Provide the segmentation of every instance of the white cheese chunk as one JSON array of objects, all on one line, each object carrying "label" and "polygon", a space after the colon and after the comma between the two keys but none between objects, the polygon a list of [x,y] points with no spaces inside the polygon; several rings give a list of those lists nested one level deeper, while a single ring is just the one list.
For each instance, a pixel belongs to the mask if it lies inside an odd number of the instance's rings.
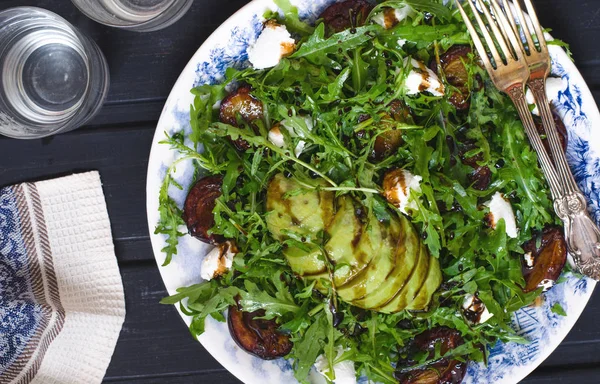
[{"label": "white cheese chunk", "polygon": [[[557,78],[549,77],[546,81],[546,94],[548,101],[558,100],[559,93],[564,91],[568,85],[562,78]],[[529,105],[536,104],[534,96],[531,90],[527,87],[526,94],[526,100]],[[532,112],[533,114],[539,116],[540,114],[539,110],[536,105]]]},{"label": "white cheese chunk", "polygon": [[515,217],[512,207],[507,199],[500,193],[496,192],[492,197],[492,199],[484,204],[489,207],[490,213],[488,217],[491,227],[495,229],[499,220],[504,219],[506,234],[512,238],[516,238],[518,234]]},{"label": "white cheese chunk", "polygon": [[534,258],[532,254],[532,252],[529,252],[524,254],[524,259],[525,263],[528,268],[532,268],[534,265]]},{"label": "white cheese chunk", "polygon": [[[349,360],[345,360],[333,365],[335,377],[333,381],[334,384],[353,384],[357,383],[355,365],[353,361]],[[329,363],[327,357],[322,353],[315,362],[314,366],[317,371],[324,376],[329,372]],[[336,359],[338,358],[343,354],[344,350],[338,346]]]},{"label": "white cheese chunk", "polygon": [[226,242],[212,249],[203,259],[201,265],[201,277],[206,280],[211,280],[225,274],[231,267],[233,263],[233,259],[237,252],[237,249],[234,244],[230,242]]},{"label": "white cheese chunk", "polygon": [[411,58],[411,63],[412,69],[409,71],[404,84],[406,89],[406,93],[409,95],[417,94],[423,92],[428,92],[437,97],[443,96],[445,91],[444,86],[440,81],[436,74],[422,63],[416,60]]},{"label": "white cheese chunk", "polygon": [[409,5],[405,5],[399,8],[388,8],[381,12],[373,16],[372,20],[386,29],[390,29],[391,28],[400,22],[408,18],[412,18],[416,15],[416,11]]},{"label": "white cheese chunk", "polygon": [[302,153],[304,149],[306,143],[304,142],[306,141],[299,141],[295,148],[294,152],[296,157],[299,157]]},{"label": "white cheese chunk", "polygon": [[263,30],[255,42],[247,48],[248,59],[255,69],[264,69],[274,67],[280,62],[281,58],[291,54],[295,48],[295,41],[285,27],[269,20],[265,25]]},{"label": "white cheese chunk", "polygon": [[538,286],[539,287],[543,288],[544,293],[545,292],[547,291],[555,285],[555,281],[553,280],[547,279],[543,279]]},{"label": "white cheese chunk", "polygon": [[472,294],[466,294],[462,306],[464,311],[469,311],[478,314],[478,323],[484,323],[494,316],[487,309],[483,303]]},{"label": "white cheese chunk", "polygon": [[282,133],[281,132],[281,126],[279,125],[275,125],[277,126],[272,127],[268,134],[268,138],[271,143],[280,148],[283,148],[285,145],[284,137]]},{"label": "white cheese chunk", "polygon": [[394,181],[395,181],[391,188],[386,189],[385,196],[388,201],[393,204],[403,213],[409,215],[409,210],[417,210],[418,206],[414,200],[414,195],[413,191],[417,192],[421,192],[420,184],[422,180],[422,177],[418,175],[414,175],[410,172],[402,168]]},{"label": "white cheese chunk", "polygon": [[[280,148],[285,148],[285,143],[284,136],[281,131],[282,128],[287,130],[290,136],[294,138],[297,137],[303,138],[304,136],[303,132],[296,130],[290,120],[287,119],[278,124],[272,127],[268,134],[268,138],[270,142]],[[300,140],[296,146],[294,152],[296,157],[300,156],[304,149],[306,144],[304,140]],[[314,127],[312,118],[307,116],[302,116],[307,129],[311,132]]]}]

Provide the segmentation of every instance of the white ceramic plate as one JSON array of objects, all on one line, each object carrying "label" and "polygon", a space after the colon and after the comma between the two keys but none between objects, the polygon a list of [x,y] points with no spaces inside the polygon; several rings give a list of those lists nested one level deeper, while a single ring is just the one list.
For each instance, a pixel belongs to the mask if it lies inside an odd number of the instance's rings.
[{"label": "white ceramic plate", "polygon": [[[150,233],[154,232],[158,219],[158,193],[166,171],[177,155],[166,146],[158,144],[166,132],[172,134],[183,130],[189,132],[189,107],[193,100],[190,89],[199,84],[218,82],[228,66],[243,67],[247,61],[246,49],[256,38],[262,29],[262,16],[267,9],[277,9],[271,0],[255,0],[237,12],[217,29],[196,52],[178,79],[167,101],[157,127],[150,156],[147,183],[147,210]],[[560,343],[574,325],[587,303],[595,285],[595,281],[571,277],[547,293],[544,305],[533,308],[525,308],[516,313],[513,323],[515,329],[531,341],[529,345],[504,344],[500,343],[492,349],[488,367],[471,363],[464,383],[516,383],[535,369]],[[578,183],[588,198],[590,212],[596,221],[600,221],[600,133],[595,130],[600,124],[600,115],[593,98],[577,69],[561,49],[552,46],[553,75],[562,78],[564,85],[553,101],[569,132],[568,158]],[[231,338],[226,324],[207,319],[206,332],[199,338],[201,343],[223,366],[245,383],[295,383],[290,363],[285,360],[265,361],[251,356],[240,349]],[[200,263],[210,247],[189,236],[180,239],[178,253],[168,267],[159,267],[166,287],[170,294],[175,293],[176,288],[200,282]],[[293,4],[297,6],[303,19],[314,20],[333,0],[294,0]],[[187,189],[192,181],[193,168],[184,163],[177,167],[175,178]],[[151,234],[152,245],[158,265],[162,264],[165,257],[161,250],[164,245],[164,236]],[[550,307],[557,302],[568,312],[567,318],[551,313]],[[172,188],[171,195],[181,207],[185,198],[184,192]],[[191,319],[180,312],[185,323],[189,325]]]}]

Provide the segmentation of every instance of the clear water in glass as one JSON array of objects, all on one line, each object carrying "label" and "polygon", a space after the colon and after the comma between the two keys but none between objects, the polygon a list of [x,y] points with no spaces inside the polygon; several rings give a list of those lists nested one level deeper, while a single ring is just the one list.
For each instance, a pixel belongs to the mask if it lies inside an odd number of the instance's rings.
[{"label": "clear water in glass", "polygon": [[96,45],[90,40],[83,36],[64,20],[48,11],[30,7],[19,7],[0,12],[0,59],[2,82],[0,89],[0,133],[13,137],[28,138],[40,137],[76,128],[90,119],[100,108],[108,90],[108,70],[104,58]]}]

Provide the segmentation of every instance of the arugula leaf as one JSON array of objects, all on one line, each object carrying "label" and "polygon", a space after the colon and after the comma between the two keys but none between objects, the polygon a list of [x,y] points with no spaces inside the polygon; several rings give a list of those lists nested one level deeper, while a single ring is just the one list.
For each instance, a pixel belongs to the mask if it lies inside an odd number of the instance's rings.
[{"label": "arugula leaf", "polygon": [[339,99],[341,93],[344,85],[349,76],[352,70],[348,67],[342,70],[332,83],[327,86],[327,93],[320,95],[322,99],[326,102],[332,102]]},{"label": "arugula leaf", "polygon": [[449,20],[452,18],[452,13],[450,9],[439,2],[431,0],[403,0],[403,2],[420,11],[430,13],[442,19]]},{"label": "arugula leaf", "polygon": [[361,54],[361,48],[355,48],[354,51],[352,65],[352,82],[355,93],[359,93],[363,88],[366,84],[367,78],[366,80],[367,74],[368,64],[362,59]]},{"label": "arugula leaf", "polygon": [[303,334],[293,338],[294,346],[291,354],[294,358],[294,376],[301,382],[305,381],[311,369],[322,350],[329,331],[329,324],[325,314],[322,312],[316,315],[311,325]]},{"label": "arugula leaf", "polygon": [[199,297],[201,295],[211,289],[210,284],[204,283],[200,283],[188,287],[178,288],[177,290],[177,294],[164,298],[159,302],[162,304],[175,304],[186,298],[189,298],[189,301],[192,302],[196,301]]},{"label": "arugula leaf", "polygon": [[561,303],[556,302],[556,303],[552,305],[551,310],[554,313],[560,316],[567,316],[567,314],[566,312],[560,304]]},{"label": "arugula leaf", "polygon": [[298,11],[297,7],[293,6],[292,5],[289,0],[274,0],[274,3],[283,11],[284,15],[284,22],[288,30],[292,32],[301,33],[306,35],[311,34],[314,30],[314,28],[299,19]]},{"label": "arugula leaf", "polygon": [[265,318],[270,319],[283,316],[289,313],[296,313],[301,309],[295,303],[287,288],[282,285],[278,286],[274,297],[257,286],[257,284],[247,279],[245,283],[246,292],[242,291],[239,303],[246,312],[253,312],[259,310],[265,310]]},{"label": "arugula leaf", "polygon": [[339,68],[340,66],[334,60],[330,59],[327,55],[332,53],[343,52],[354,48],[364,43],[372,38],[372,33],[379,29],[377,26],[364,26],[336,33],[325,39],[325,26],[322,22],[317,27],[312,35],[299,48],[295,53],[290,56],[292,58],[304,58],[313,64],[322,65],[326,65],[333,68]]},{"label": "arugula leaf", "polygon": [[159,209],[160,221],[156,228],[154,233],[167,235],[166,241],[166,246],[161,251],[165,253],[166,257],[163,266],[168,265],[172,259],[173,255],[177,254],[178,238],[184,235],[185,233],[179,231],[179,227],[185,224],[182,217],[182,213],[173,199],[169,195],[168,190],[173,181],[170,172],[167,172],[163,181],[159,194]]},{"label": "arugula leaf", "polygon": [[460,31],[456,25],[450,24],[451,25],[432,26],[428,25],[408,26],[399,26],[389,31],[389,34],[397,38],[403,38],[416,43],[426,44],[430,44],[437,40],[440,40],[446,36],[455,34]]}]

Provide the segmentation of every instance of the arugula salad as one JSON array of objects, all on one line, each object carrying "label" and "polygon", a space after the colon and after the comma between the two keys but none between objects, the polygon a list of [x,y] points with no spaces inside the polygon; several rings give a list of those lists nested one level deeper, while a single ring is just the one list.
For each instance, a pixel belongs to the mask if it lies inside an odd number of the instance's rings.
[{"label": "arugula salad", "polygon": [[[202,280],[161,301],[176,305],[193,318],[190,329],[194,336],[204,333],[206,317],[228,322],[231,336],[242,349],[262,359],[290,358],[298,382],[310,382],[312,375],[323,376],[328,382],[351,383],[363,376],[380,383],[460,383],[469,361],[486,362],[489,348],[499,341],[527,343],[511,327],[511,313],[534,302],[558,280],[566,260],[566,245],[535,153],[529,145],[517,113],[509,98],[495,89],[471,45],[471,40],[456,9],[437,0],[343,1],[328,6],[314,25],[303,22],[288,0],[274,0],[282,12],[265,14],[264,29],[248,50],[249,66],[245,69],[228,69],[222,83],[192,88],[195,99],[191,109],[191,134],[167,136],[163,142],[180,154],[166,174],[160,194],[160,222],[155,232],[166,236],[166,265],[175,257],[184,224],[192,236],[215,247],[202,259]],[[178,163],[191,159],[197,171],[183,208],[168,195],[169,188],[182,188],[172,176]],[[557,117],[557,123],[566,143],[565,128]]]}]

